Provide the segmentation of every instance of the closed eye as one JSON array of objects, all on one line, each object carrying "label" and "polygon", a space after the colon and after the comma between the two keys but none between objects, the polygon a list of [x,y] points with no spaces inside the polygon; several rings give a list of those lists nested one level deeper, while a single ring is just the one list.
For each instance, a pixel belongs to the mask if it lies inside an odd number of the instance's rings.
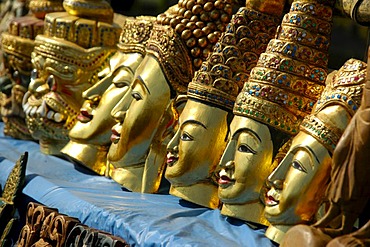
[{"label": "closed eye", "polygon": [[115,87],[120,88],[127,87],[125,86],[130,86],[130,84],[126,81],[116,81],[118,82],[114,82]]}]

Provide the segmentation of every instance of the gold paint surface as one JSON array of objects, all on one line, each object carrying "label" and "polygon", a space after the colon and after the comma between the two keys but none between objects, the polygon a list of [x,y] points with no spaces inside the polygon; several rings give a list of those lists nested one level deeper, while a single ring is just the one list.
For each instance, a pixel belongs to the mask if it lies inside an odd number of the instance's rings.
[{"label": "gold paint surface", "polygon": [[[170,88],[158,62],[153,56],[147,54],[136,71],[135,78],[131,87],[130,92],[123,97],[114,108],[111,114],[117,123],[112,129],[112,144],[107,155],[109,163],[113,165],[113,170],[118,168],[129,170],[145,163],[151,144],[160,124],[161,119],[165,111],[170,105]],[[125,179],[114,176],[114,180],[122,181]],[[142,183],[137,180],[136,183]]]},{"label": "gold paint surface", "polygon": [[299,132],[292,142],[291,148],[285,157],[279,165],[269,177],[268,182],[271,187],[265,196],[265,215],[272,226],[267,237],[271,238],[277,234],[274,229],[284,228],[301,223],[307,223],[312,220],[322,201],[329,177],[331,165],[331,156],[325,147],[313,137],[303,132]]},{"label": "gold paint surface", "polygon": [[[35,49],[31,56],[34,69],[32,73],[29,87],[23,101],[23,108],[25,112],[27,124],[34,138],[40,141],[40,147],[42,152],[49,154],[59,154],[62,147],[66,145],[69,139],[68,135],[69,131],[75,124],[81,107],[84,100],[81,93],[95,84],[98,80],[98,73],[109,66],[109,59],[116,50],[111,48],[97,47],[88,49],[84,49],[75,44],[66,41],[48,38],[40,34],[36,39],[36,44]],[[56,53],[59,52],[60,56]]]},{"label": "gold paint surface", "polygon": [[[183,189],[185,192],[181,194],[182,198],[201,205],[208,205],[207,200],[215,200],[205,193],[212,193],[201,189],[202,184],[207,184],[213,188],[212,194],[217,195],[217,189],[214,171],[225,147],[225,142],[227,131],[227,112],[216,107],[213,107],[203,103],[189,99],[179,119],[179,128],[170,142],[167,147],[167,166],[165,176],[171,183],[171,187],[176,187],[177,190],[198,184],[196,192],[194,189]],[[192,193],[197,194],[197,197],[191,196]]]},{"label": "gold paint surface", "polygon": [[[266,179],[271,171],[271,166],[273,151],[273,145],[269,129],[266,125],[247,117],[235,115],[230,126],[230,138],[226,148],[220,161],[219,184],[218,195],[222,202],[230,208],[233,205],[234,212],[232,212],[234,217],[261,224],[266,224],[266,220],[263,215],[263,210],[257,210],[259,206],[263,208],[263,204],[260,200],[260,191],[264,184]],[[237,208],[235,204],[241,205]]]},{"label": "gold paint surface", "polygon": [[[71,157],[101,175],[103,175],[105,171],[107,153],[111,142],[111,129],[114,125],[115,121],[111,114],[112,110],[118,102],[128,92],[134,77],[134,73],[142,60],[142,54],[136,53],[126,54],[118,51],[110,60],[110,72],[104,78],[88,89],[81,94],[85,100],[83,104],[77,119],[78,120],[69,133],[70,141],[67,146],[63,148],[61,152],[66,155]],[[78,151],[75,144],[78,144]],[[81,146],[91,146],[84,148]],[[87,148],[91,152],[86,152]]]}]

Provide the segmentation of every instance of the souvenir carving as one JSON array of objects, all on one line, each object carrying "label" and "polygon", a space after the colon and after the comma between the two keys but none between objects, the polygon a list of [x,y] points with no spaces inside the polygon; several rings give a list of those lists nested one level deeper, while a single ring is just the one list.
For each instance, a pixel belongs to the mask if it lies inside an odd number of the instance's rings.
[{"label": "souvenir carving", "polygon": [[22,247],[37,246],[41,246],[52,247],[50,246],[60,247],[65,246],[66,241],[68,234],[72,231],[73,227],[80,223],[78,219],[74,218],[61,214],[59,214],[57,209],[47,207],[37,203],[29,202],[27,209],[26,224],[21,230],[19,237],[18,236],[17,246]]},{"label": "souvenir carving", "polygon": [[10,233],[14,224],[16,220],[14,215],[16,211],[17,199],[21,193],[25,181],[25,177],[26,167],[28,159],[28,154],[26,151],[19,159],[16,163],[14,167],[8,177],[4,186],[0,199],[0,246],[6,246],[10,245]]},{"label": "souvenir carving", "polygon": [[39,240],[41,231],[45,233],[45,226],[43,229],[43,222],[48,218],[53,217],[57,213],[57,209],[45,207],[37,203],[31,202],[27,205],[26,224],[22,228],[17,242],[17,246],[22,247],[31,246]]},{"label": "souvenir carving", "polygon": [[65,244],[66,247],[83,246],[94,246],[117,247],[128,247],[129,245],[122,239],[114,236],[108,233],[94,229],[88,227],[83,225],[76,225],[69,234]]},{"label": "souvenir carving", "polygon": [[[71,5],[71,1],[67,1],[69,12],[57,12],[46,15],[45,20],[44,33],[36,37],[34,50],[32,54],[32,62],[34,69],[32,73],[29,88],[23,100],[23,108],[25,112],[27,124],[33,137],[39,141],[41,151],[47,154],[60,155],[60,150],[69,142],[68,133],[75,123],[83,102],[82,92],[94,85],[98,80],[109,74],[109,62],[112,56],[116,52],[121,28],[110,19],[110,12],[101,12],[107,15],[87,16],[83,14],[93,12],[96,8],[95,1],[77,1]],[[85,17],[79,18],[79,13]]]},{"label": "souvenir carving", "polygon": [[[220,1],[214,1],[208,0],[197,3],[191,0],[180,0],[177,5],[157,17],[157,23],[153,27],[147,46],[147,53],[136,72],[136,77],[133,83],[131,94],[121,100],[111,113],[118,123],[112,130],[112,142],[108,154],[108,161],[113,167],[111,177],[130,191],[155,192],[158,188],[148,188],[143,182],[143,177],[148,181],[160,181],[164,167],[164,157],[159,160],[163,160],[162,164],[153,164],[159,169],[152,169],[153,163],[147,158],[151,148],[152,143],[159,143],[154,137],[162,138],[161,132],[167,133],[166,129],[169,123],[162,120],[165,115],[169,116],[173,101],[177,95],[186,92],[187,85],[193,77],[195,69],[199,68],[202,62],[209,54],[221,33],[225,28],[231,17],[233,5],[232,0]],[[155,186],[159,182],[149,182]],[[144,171],[152,172],[145,175]]]},{"label": "souvenir carving", "polygon": [[87,167],[97,173],[103,175],[108,172],[106,168],[108,150],[111,143],[111,129],[116,122],[111,115],[112,109],[125,94],[130,92],[130,87],[136,70],[145,55],[145,45],[148,38],[155,19],[154,17],[139,17],[135,18],[127,18],[122,26],[125,31],[122,32],[118,46],[118,51],[111,57],[109,67],[110,72],[106,76],[81,94],[85,101],[77,118],[77,122],[69,132],[70,142],[60,151],[74,161]]},{"label": "souvenir carving", "polygon": [[[179,120],[179,128],[167,148],[167,166],[165,175],[171,184],[170,193],[174,195],[200,205],[211,208],[217,208],[220,204],[217,193],[217,179],[215,175],[215,170],[226,144],[225,140],[228,129],[228,118],[231,114],[235,99],[248,77],[250,70],[257,62],[259,54],[265,50],[268,42],[273,36],[280,21],[278,16],[268,15],[268,6],[265,14],[261,12],[248,2],[248,8],[242,6],[233,17],[216,44],[213,51],[197,72],[188,87],[188,100]],[[272,1],[271,7],[275,7],[276,1]],[[280,8],[280,16],[284,3],[282,2]]]},{"label": "souvenir carving", "polygon": [[291,228],[284,236],[281,246],[333,246],[367,246],[370,242],[370,220],[365,224],[358,230],[354,232],[354,224],[360,213],[367,210],[365,206],[370,197],[368,177],[370,174],[370,168],[366,165],[369,158],[370,153],[365,151],[370,149],[369,130],[370,115],[369,108],[370,104],[369,95],[370,86],[368,78],[363,90],[361,105],[346,128],[334,151],[332,160],[330,182],[327,195],[330,202],[330,206],[323,218],[312,226],[298,225]]},{"label": "souvenir carving", "polygon": [[[263,196],[265,181],[273,169],[273,161],[276,157],[278,151],[286,141],[296,134],[300,123],[304,116],[308,115],[323,89],[327,71],[328,40],[330,36],[330,24],[332,11],[330,7],[311,1],[296,1],[291,5],[290,12],[285,14],[276,34],[276,38],[270,40],[265,52],[260,55],[256,66],[252,70],[248,79],[236,100],[233,111],[235,115],[230,126],[230,138],[220,162],[219,183],[219,196],[224,203],[221,213],[227,215],[243,219],[250,223],[265,225],[269,224],[263,213],[264,207]],[[319,43],[305,37],[309,31],[313,35],[320,35],[325,39]],[[317,56],[321,59],[308,59]]]},{"label": "souvenir carving", "polygon": [[[366,204],[370,198],[370,189],[368,179],[370,172],[369,166],[366,165],[369,159],[369,152],[365,151],[369,149],[370,145],[369,136],[369,129],[370,116],[369,112],[370,104],[370,97],[369,93],[370,89],[369,77],[369,67],[366,74],[367,78],[366,83],[363,89],[361,105],[343,134],[343,135],[335,149],[333,157],[331,176],[331,181],[327,195],[331,205],[327,213],[315,226],[322,228],[323,232],[333,237],[344,234],[350,233],[353,229],[352,227],[361,212],[366,209]],[[337,216],[341,218],[341,225],[336,229],[326,229]],[[358,97],[350,106],[354,112],[358,107]],[[358,236],[366,236],[365,232],[369,231],[368,226],[358,232]],[[370,236],[367,232],[367,238],[370,238]],[[357,92],[362,89],[356,88]],[[350,104],[351,102],[345,102]]]},{"label": "souvenir carving", "polygon": [[16,245],[20,247],[41,246],[65,247],[84,246],[110,246],[114,247],[129,246],[124,240],[105,232],[82,225],[78,219],[59,213],[58,209],[50,208],[34,202],[30,202],[27,207],[26,223],[21,230]]},{"label": "souvenir carving", "polygon": [[279,243],[287,230],[294,225],[302,223],[307,224],[314,222],[317,211],[323,199],[328,184],[333,152],[350,120],[359,107],[362,95],[366,72],[366,64],[358,60],[350,59],[337,71],[331,73],[326,81],[326,87],[313,109],[312,113],[304,119],[300,126],[300,131],[293,139],[290,149],[284,159],[269,177],[268,182],[271,188],[266,195],[265,215],[271,224],[266,232],[266,236]]},{"label": "souvenir carving", "polygon": [[[22,100],[24,95],[27,90],[29,84],[31,71],[32,71],[31,56],[34,46],[34,39],[38,34],[42,34],[43,30],[44,20],[35,17],[40,17],[39,13],[49,12],[62,7],[62,0],[52,1],[55,8],[51,9],[39,8],[31,8],[33,16],[26,16],[13,19],[10,23],[7,31],[1,34],[2,49],[4,66],[6,75],[0,78],[0,89],[2,93],[1,104],[1,114],[4,125],[4,134],[19,139],[31,140],[32,138],[25,123],[25,115],[22,108]],[[31,5],[38,1],[30,1]],[[45,1],[47,4],[49,1]]]},{"label": "souvenir carving", "polygon": [[[27,3],[23,0],[4,0],[6,1],[1,1],[0,6],[0,32],[3,32],[7,30],[10,22],[12,19],[26,15],[28,12]],[[32,2],[34,1],[29,1]]]}]

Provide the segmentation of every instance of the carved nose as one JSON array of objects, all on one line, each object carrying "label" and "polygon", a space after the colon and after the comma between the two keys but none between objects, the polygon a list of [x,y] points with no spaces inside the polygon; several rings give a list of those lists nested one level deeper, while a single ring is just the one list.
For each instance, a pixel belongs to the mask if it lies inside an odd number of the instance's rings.
[{"label": "carved nose", "polygon": [[178,153],[179,149],[178,151],[178,145],[176,145],[172,147],[168,147],[167,151],[171,152],[172,153]]},{"label": "carved nose", "polygon": [[233,161],[229,161],[224,164],[220,164],[221,169],[222,168],[225,168],[230,169],[235,167],[235,162]]},{"label": "carved nose", "polygon": [[114,113],[113,117],[116,121],[121,122],[123,122],[125,118],[126,114],[126,111],[119,111],[115,113]]},{"label": "carved nose", "polygon": [[101,97],[100,95],[93,95],[89,97],[88,98],[88,102],[91,104],[89,105],[96,106],[99,104]]},{"label": "carved nose", "polygon": [[272,184],[275,188],[280,190],[283,189],[283,181],[281,180],[274,180],[272,183]]}]

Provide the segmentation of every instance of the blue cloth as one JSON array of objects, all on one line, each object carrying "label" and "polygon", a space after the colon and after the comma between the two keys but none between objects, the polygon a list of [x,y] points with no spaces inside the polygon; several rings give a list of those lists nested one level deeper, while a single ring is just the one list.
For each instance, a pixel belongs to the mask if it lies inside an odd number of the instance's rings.
[{"label": "blue cloth", "polygon": [[212,210],[200,207],[170,195],[143,194],[123,191],[119,185],[110,179],[92,174],[84,168],[80,168],[65,160],[55,157],[42,154],[39,150],[39,146],[36,142],[16,140],[3,135],[3,124],[0,123],[0,184],[4,186],[6,179],[15,163],[25,151],[29,152],[26,184],[23,190],[24,196],[50,207],[57,208],[59,212],[79,219],[83,224],[111,233],[124,239],[133,246],[246,246],[255,247],[273,246],[270,240],[264,237],[264,230],[253,230],[241,221],[222,216],[219,210]]}]

